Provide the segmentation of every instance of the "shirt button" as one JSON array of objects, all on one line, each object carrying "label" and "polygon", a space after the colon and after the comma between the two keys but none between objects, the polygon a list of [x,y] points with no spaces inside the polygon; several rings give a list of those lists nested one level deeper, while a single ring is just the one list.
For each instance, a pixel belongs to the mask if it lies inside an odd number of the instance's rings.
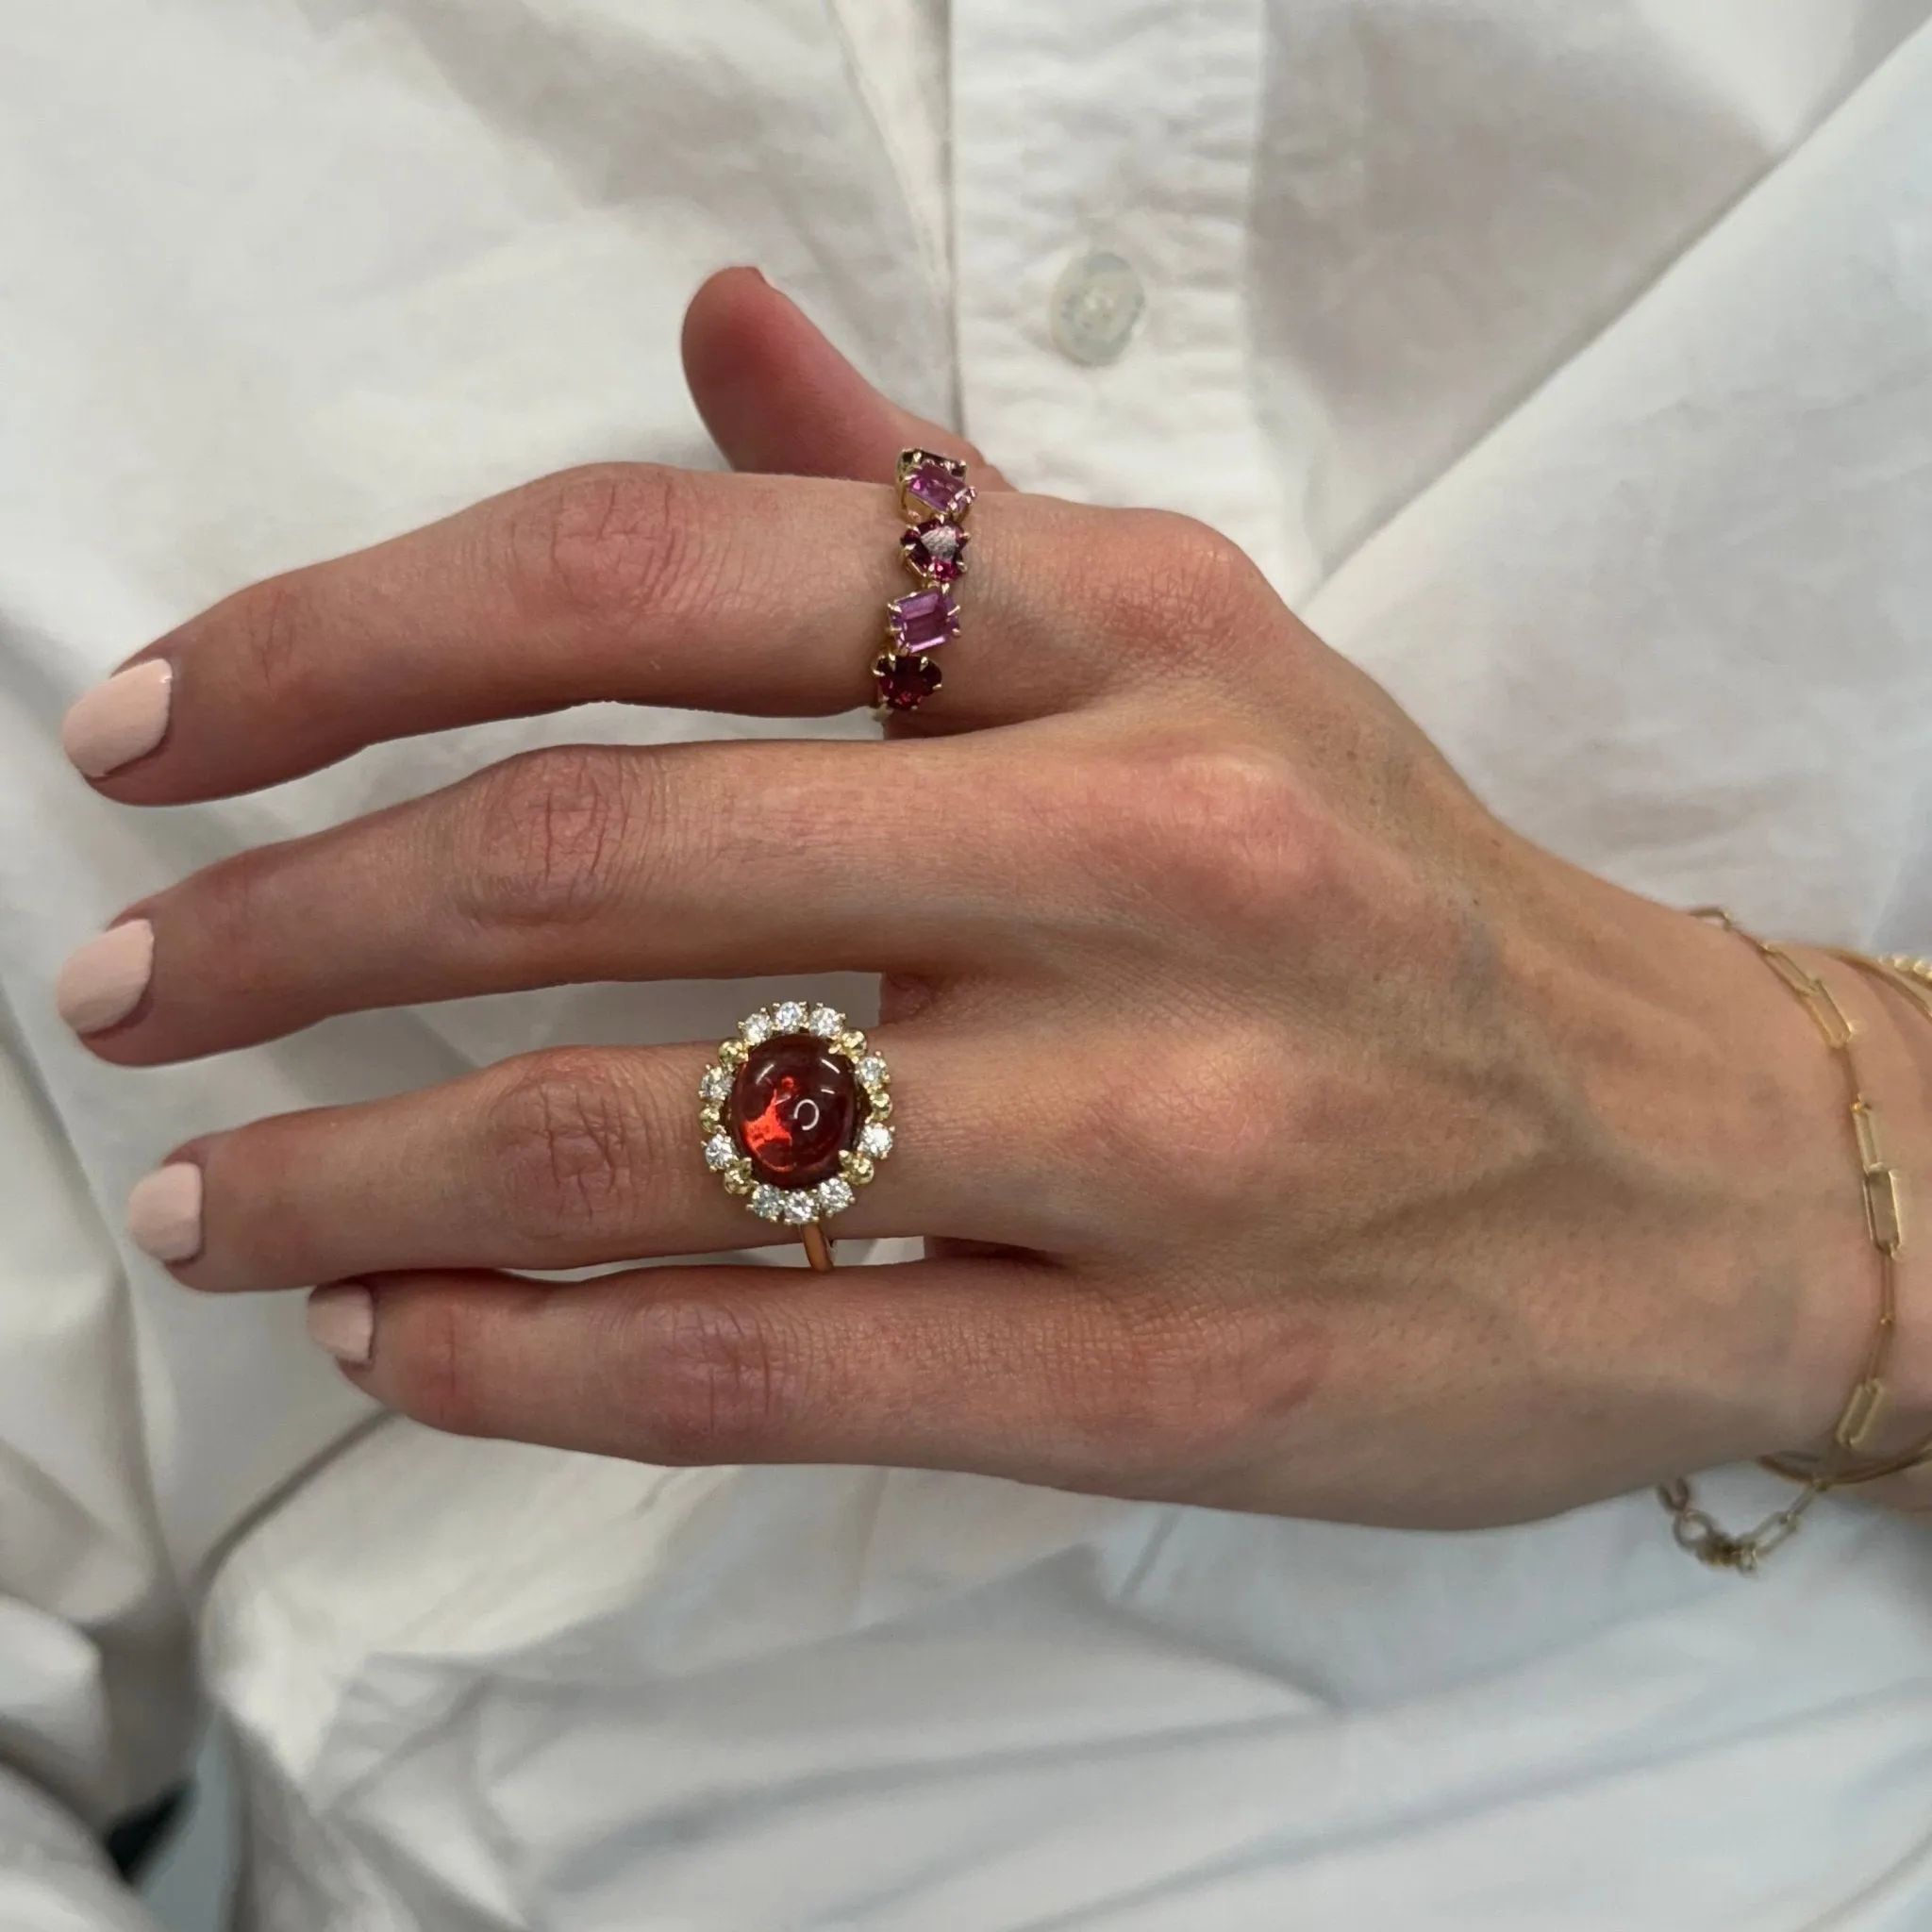
[{"label": "shirt button", "polygon": [[1069,359],[1086,366],[1102,366],[1117,360],[1128,346],[1146,308],[1145,291],[1134,266],[1115,252],[1094,250],[1070,260],[1055,286],[1050,306],[1052,334],[1055,344]]}]

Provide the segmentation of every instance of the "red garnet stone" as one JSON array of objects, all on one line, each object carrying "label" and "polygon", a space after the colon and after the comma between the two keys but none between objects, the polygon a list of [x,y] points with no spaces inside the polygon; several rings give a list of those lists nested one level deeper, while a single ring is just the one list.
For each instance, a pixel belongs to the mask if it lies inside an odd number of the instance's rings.
[{"label": "red garnet stone", "polygon": [[762,1181],[788,1188],[807,1188],[840,1173],[839,1155],[854,1142],[858,1112],[855,1076],[850,1064],[816,1039],[788,1034],[753,1049],[736,1074],[728,1102],[730,1132]]},{"label": "red garnet stone", "polygon": [[940,689],[941,681],[941,666],[925,656],[882,658],[875,669],[878,702],[890,710],[910,711]]}]

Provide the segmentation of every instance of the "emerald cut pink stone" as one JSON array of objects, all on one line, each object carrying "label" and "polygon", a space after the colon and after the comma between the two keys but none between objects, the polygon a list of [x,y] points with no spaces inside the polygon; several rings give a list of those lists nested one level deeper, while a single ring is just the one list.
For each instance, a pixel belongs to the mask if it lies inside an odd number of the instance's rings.
[{"label": "emerald cut pink stone", "polygon": [[959,615],[957,606],[944,587],[935,586],[894,600],[888,606],[892,652],[908,657],[934,651],[959,634]]},{"label": "emerald cut pink stone", "polygon": [[974,501],[974,492],[964,479],[964,466],[924,452],[908,452],[911,460],[904,477],[905,491],[934,512],[939,518],[951,518],[962,512]]}]

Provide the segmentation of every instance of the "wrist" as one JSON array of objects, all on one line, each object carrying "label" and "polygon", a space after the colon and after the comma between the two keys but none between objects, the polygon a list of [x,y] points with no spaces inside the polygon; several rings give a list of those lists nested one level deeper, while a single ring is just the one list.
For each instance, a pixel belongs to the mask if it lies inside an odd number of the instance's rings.
[{"label": "wrist", "polygon": [[[1880,1256],[1869,1231],[1845,1068],[1803,1004],[1742,937],[1648,902],[1624,900],[1564,954],[1591,961],[1587,983],[1550,976],[1563,1009],[1595,1016],[1587,1027],[1567,1020],[1593,1111],[1640,1189],[1622,1212],[1618,1249],[1625,1278],[1671,1281],[1669,1329],[1633,1332],[1631,1373],[1674,1390],[1682,1407],[1672,1425],[1683,1472],[1774,1454],[1814,1454],[1825,1445],[1865,1368],[1880,1313]],[[1887,1399],[1868,1448],[1893,1448],[1932,1431],[1932,1240],[1916,1237],[1909,1210],[1923,1204],[1932,1228],[1932,1026],[1855,969],[1814,948],[1790,947],[1797,963],[1824,981],[1858,1029],[1853,1048],[1888,1161],[1897,1169],[1908,1224],[1896,1274],[1897,1330],[1885,1374]]]}]

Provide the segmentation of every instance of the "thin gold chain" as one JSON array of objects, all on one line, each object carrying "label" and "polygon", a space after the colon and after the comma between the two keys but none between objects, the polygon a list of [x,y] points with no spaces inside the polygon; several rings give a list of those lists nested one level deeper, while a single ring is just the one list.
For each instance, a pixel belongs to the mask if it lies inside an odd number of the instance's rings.
[{"label": "thin gold chain", "polygon": [[1728,1532],[1696,1504],[1689,1480],[1678,1476],[1658,1486],[1657,1494],[1671,1517],[1677,1543],[1708,1566],[1754,1574],[1765,1557],[1798,1530],[1803,1515],[1820,1496],[1848,1482],[1871,1480],[1890,1468],[1854,1469],[1851,1459],[1874,1428],[1885,1403],[1885,1377],[1896,1327],[1898,1257],[1904,1243],[1899,1174],[1885,1158],[1877,1118],[1864,1087],[1854,1045],[1859,1030],[1825,982],[1806,969],[1783,947],[1747,932],[1721,907],[1693,908],[1693,916],[1717,924],[1748,942],[1780,981],[1805,1008],[1843,1073],[1849,1119],[1858,1167],[1868,1233],[1878,1257],[1878,1315],[1860,1372],[1833,1429],[1828,1448],[1818,1457],[1783,1456],[1762,1458],[1766,1467],[1801,1486],[1797,1498],[1747,1531]]}]

